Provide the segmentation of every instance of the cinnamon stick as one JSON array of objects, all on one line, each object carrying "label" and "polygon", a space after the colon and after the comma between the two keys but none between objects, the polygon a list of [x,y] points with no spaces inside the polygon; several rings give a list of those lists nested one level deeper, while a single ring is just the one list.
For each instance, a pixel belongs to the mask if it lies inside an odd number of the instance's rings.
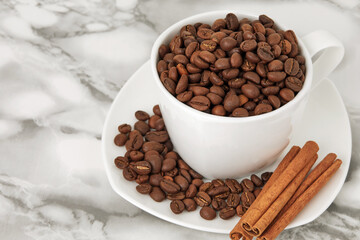
[{"label": "cinnamon stick", "polygon": [[284,190],[288,185],[295,177],[309,162],[319,149],[318,145],[312,141],[308,141],[299,152],[277,179],[275,183],[270,186],[269,187],[264,194],[258,196],[258,197],[250,207],[247,211],[246,218],[243,217],[242,222],[242,226],[245,231],[251,232],[253,226],[267,210],[276,199]]},{"label": "cinnamon stick", "polygon": [[273,223],[273,225],[266,230],[258,239],[263,240],[272,240],[276,238],[285,228],[310,201],[325,185],[337,171],[341,165],[343,161],[339,160],[334,161],[330,167],[325,171],[305,190],[279,219]]},{"label": "cinnamon stick", "polygon": [[275,218],[293,195],[308,173],[317,159],[318,155],[316,154],[306,166],[300,172],[292,181],[267,210],[255,224],[250,234],[254,236],[258,236],[262,234]]},{"label": "cinnamon stick", "polygon": [[326,170],[331,166],[335,159],[336,159],[337,155],[333,153],[329,153],[310,173],[299,187],[291,198],[281,211],[279,214],[279,216],[289,208],[296,200],[313,182]]},{"label": "cinnamon stick", "polygon": [[[259,195],[258,198],[266,192],[269,188],[277,179],[295,157],[298,153],[300,151],[300,147],[298,146],[293,146],[285,156],[273,173],[270,178],[265,185]],[[247,213],[247,211],[233,229],[230,233],[230,238],[234,240],[236,240],[237,239],[232,237],[241,236],[239,239],[244,235],[242,234],[244,231],[241,226],[242,224],[242,219],[246,218]],[[256,199],[255,202],[257,201]]]}]

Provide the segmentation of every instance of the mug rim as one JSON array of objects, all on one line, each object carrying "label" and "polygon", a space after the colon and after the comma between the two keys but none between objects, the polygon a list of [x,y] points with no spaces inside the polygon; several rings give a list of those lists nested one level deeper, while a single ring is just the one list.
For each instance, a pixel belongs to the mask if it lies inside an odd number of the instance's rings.
[{"label": "mug rim", "polygon": [[[256,121],[271,118],[286,111],[305,98],[311,87],[313,70],[311,57],[305,45],[297,35],[297,40],[302,54],[305,58],[305,64],[306,68],[305,79],[303,87],[293,99],[284,105],[267,113],[252,116],[242,117],[219,116],[210,113],[206,113],[195,109],[178,100],[177,98],[168,92],[161,82],[160,77],[157,71],[158,48],[163,44],[165,39],[169,36],[172,31],[176,29],[180,30],[183,25],[196,23],[198,19],[205,17],[222,14],[225,15],[229,13],[234,13],[237,17],[253,19],[257,19],[259,15],[237,11],[225,10],[220,10],[216,11],[210,11],[190,16],[183,19],[171,25],[158,36],[152,47],[150,61],[152,72],[155,78],[157,86],[158,86],[167,99],[183,110],[191,114],[195,114],[208,120],[212,120],[230,122],[241,122]],[[289,29],[280,24],[274,20],[275,24],[281,29]],[[214,17],[214,21],[218,18]]]}]

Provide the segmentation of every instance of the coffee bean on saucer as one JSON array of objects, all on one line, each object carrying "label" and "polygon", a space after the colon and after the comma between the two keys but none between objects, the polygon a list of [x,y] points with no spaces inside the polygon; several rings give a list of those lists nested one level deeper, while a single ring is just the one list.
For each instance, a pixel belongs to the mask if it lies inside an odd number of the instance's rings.
[{"label": "coffee bean on saucer", "polygon": [[246,191],[241,194],[241,201],[244,206],[249,207],[253,203],[255,199],[255,195],[251,192]]},{"label": "coffee bean on saucer", "polygon": [[142,184],[138,184],[140,185],[136,186],[136,189],[139,193],[144,194],[149,194],[151,192],[152,188],[152,186],[148,183],[144,183]]},{"label": "coffee bean on saucer", "polygon": [[197,206],[196,202],[192,199],[191,198],[187,198],[183,200],[183,202],[185,206],[185,207],[188,212],[196,210]]},{"label": "coffee bean on saucer", "polygon": [[204,206],[200,211],[200,216],[206,220],[212,220],[216,217],[216,213],[215,210],[210,207],[206,206]]},{"label": "coffee bean on saucer", "polygon": [[166,197],[165,193],[158,187],[152,187],[152,191],[150,192],[150,196],[154,201],[159,202],[163,201]]},{"label": "coffee bean on saucer", "polygon": [[173,213],[178,214],[182,213],[184,211],[185,207],[184,203],[180,200],[174,200],[170,203],[170,207]]},{"label": "coffee bean on saucer", "polygon": [[128,159],[124,157],[118,156],[120,157],[115,158],[114,162],[117,168],[118,167],[119,169],[123,169],[127,167],[129,163]]},{"label": "coffee bean on saucer", "polygon": [[261,187],[263,186],[263,182],[257,175],[253,174],[251,176],[251,180],[254,184],[256,187]]},{"label": "coffee bean on saucer", "polygon": [[205,206],[209,206],[211,202],[211,198],[210,197],[207,193],[203,192],[198,192],[194,198],[194,199],[198,206],[202,207]]},{"label": "coffee bean on saucer", "polygon": [[117,135],[116,136],[114,139],[114,141],[115,145],[120,146],[124,146],[127,140],[128,140],[128,136],[125,134],[122,133]]},{"label": "coffee bean on saucer", "polygon": [[221,218],[225,220],[232,218],[236,213],[235,209],[232,207],[228,207],[221,209],[219,214],[220,218]]},{"label": "coffee bean on saucer", "polygon": [[261,174],[261,179],[265,182],[267,182],[271,176],[273,174],[270,172],[266,172]]},{"label": "coffee bean on saucer", "polygon": [[149,114],[143,111],[140,110],[135,112],[135,117],[140,121],[145,121],[149,119],[150,118]]},{"label": "coffee bean on saucer", "polygon": [[126,134],[130,132],[131,130],[131,126],[128,124],[122,124],[118,126],[118,131],[121,133]]}]

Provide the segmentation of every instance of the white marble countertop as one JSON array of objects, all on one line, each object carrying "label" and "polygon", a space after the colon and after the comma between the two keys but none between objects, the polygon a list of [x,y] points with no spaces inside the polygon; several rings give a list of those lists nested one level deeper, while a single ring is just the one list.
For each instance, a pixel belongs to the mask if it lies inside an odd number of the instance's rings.
[{"label": "white marble countertop", "polygon": [[223,9],[233,9],[274,16],[288,27],[295,29],[300,36],[317,29],[327,29],[344,42],[346,54],[343,62],[330,77],[339,89],[349,112],[353,135],[353,155],[350,170],[344,187],[330,208],[312,223],[283,232],[278,239],[360,239],[360,78],[360,0],[332,1],[220,1],[208,0],[192,1],[188,0],[176,1],[157,0],[153,1],[121,0],[116,1],[104,0],[7,0],[0,2],[0,207],[0,240],[54,239],[168,239],[228,239],[226,235],[207,233],[184,228],[161,220],[142,211],[124,200],[110,188],[101,158],[101,130],[108,109],[113,99],[131,74],[149,58],[152,44],[161,31],[173,23],[185,17],[205,11]]}]

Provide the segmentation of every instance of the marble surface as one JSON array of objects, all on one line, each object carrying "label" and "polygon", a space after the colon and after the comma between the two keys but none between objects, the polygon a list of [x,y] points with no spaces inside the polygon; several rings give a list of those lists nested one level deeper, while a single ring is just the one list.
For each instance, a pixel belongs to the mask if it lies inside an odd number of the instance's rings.
[{"label": "marble surface", "polygon": [[342,40],[346,49],[346,54],[343,62],[330,77],[336,85],[343,98],[349,113],[353,135],[353,149],[351,167],[345,184],[332,206],[312,223],[283,232],[278,239],[360,239],[360,99],[358,94],[360,87],[360,0],[332,1],[237,1],[191,0],[173,1],[160,0],[150,1],[124,0],[8,0],[0,2],[0,182],[0,239],[9,240],[48,239],[141,239],[145,237],[151,239],[227,239],[226,235],[208,233],[184,228],[156,218],[138,209],[113,192],[106,177],[101,157],[101,132],[106,113],[113,99],[131,74],[149,58],[152,44],[161,31],[171,24],[185,17],[205,11],[221,9],[236,9],[257,14],[264,13],[274,17],[302,35],[317,29],[326,29]]}]

